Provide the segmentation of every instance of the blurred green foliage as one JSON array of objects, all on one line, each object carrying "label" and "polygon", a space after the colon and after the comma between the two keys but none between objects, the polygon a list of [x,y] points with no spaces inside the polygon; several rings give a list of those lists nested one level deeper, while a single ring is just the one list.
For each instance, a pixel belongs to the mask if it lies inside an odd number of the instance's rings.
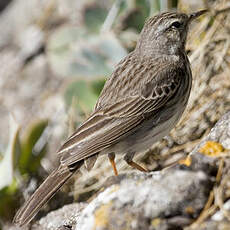
[{"label": "blurred green foliage", "polygon": [[[18,126],[16,122],[12,119],[10,119],[10,126],[14,126],[10,130],[10,136],[8,145],[5,153],[0,163],[1,180],[0,189],[0,219],[5,220],[13,219],[12,218],[16,208],[20,205],[18,195],[20,188],[17,178],[29,178],[31,173],[35,173],[41,165],[40,164],[41,159],[45,156],[46,152],[46,144],[36,151],[34,150],[37,143],[48,124],[48,120],[40,120],[30,125],[27,131],[25,137],[19,138],[20,131]],[[2,175],[5,174],[5,176]]]},{"label": "blurred green foliage", "polygon": [[116,38],[112,33],[108,33],[104,35],[100,34],[91,34],[85,30],[80,28],[76,29],[68,26],[69,27],[64,27],[52,34],[47,44],[47,51],[48,59],[52,68],[54,72],[63,77],[68,78],[75,78],[80,77],[93,79],[108,76],[112,71],[113,66],[122,58],[127,54],[126,50],[124,49]]},{"label": "blurred green foliage", "polygon": [[[131,29],[133,29],[137,31],[138,32],[140,32],[145,22],[146,18],[150,16],[150,9],[151,11],[150,1],[142,0],[136,0],[131,3],[128,1],[124,1],[124,6],[122,7],[121,16],[121,22],[120,20],[122,30]],[[155,8],[153,11],[157,12],[158,10],[159,12],[159,8]]]},{"label": "blurred green foliage", "polygon": [[47,144],[46,144],[39,149],[37,150],[34,148],[35,146],[48,124],[48,120],[39,120],[30,125],[30,126],[26,132],[26,135],[21,142],[21,153],[19,157],[18,164],[17,164],[21,174],[32,174],[36,172],[40,166],[40,162],[41,160],[44,156],[46,152],[47,148]]},{"label": "blurred green foliage", "polygon": [[[98,97],[104,85],[105,81],[105,79],[97,79],[95,80],[88,81],[84,80],[76,80],[71,83],[67,87],[64,94],[64,98],[67,109],[68,110],[72,108],[74,111],[75,117],[82,117],[82,121],[86,117],[91,113],[92,109],[96,103]],[[80,125],[80,121],[76,120],[76,125]]]},{"label": "blurred green foliage", "polygon": [[66,90],[64,96],[67,107],[72,106],[77,107],[79,111],[82,115],[87,114],[89,114],[96,102],[98,97],[98,94],[103,86],[103,84],[99,85],[98,81],[92,81],[92,82],[81,80],[77,80],[69,85]]},{"label": "blurred green foliage", "polygon": [[19,188],[18,185],[15,179],[14,179],[10,185],[5,187],[0,190],[0,204],[1,202],[0,209],[0,219],[5,220],[7,220],[12,219],[12,215],[19,204],[18,196],[16,195],[19,191],[18,192]]},{"label": "blurred green foliage", "polygon": [[105,19],[107,14],[107,9],[96,4],[90,4],[92,5],[88,5],[88,7],[85,7],[84,13],[83,13],[85,25],[88,30],[88,31],[97,33],[98,32],[100,31],[101,26]]}]

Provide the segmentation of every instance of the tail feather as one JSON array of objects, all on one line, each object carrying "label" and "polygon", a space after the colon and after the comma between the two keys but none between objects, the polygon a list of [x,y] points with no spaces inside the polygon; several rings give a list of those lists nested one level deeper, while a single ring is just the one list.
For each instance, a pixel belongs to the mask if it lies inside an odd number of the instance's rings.
[{"label": "tail feather", "polygon": [[29,223],[47,201],[57,192],[60,188],[73,174],[76,170],[80,168],[83,163],[83,162],[79,161],[75,168],[71,170],[70,171],[68,167],[61,166],[52,172],[33,194],[25,203],[22,207],[16,214],[14,218],[13,222],[20,226],[24,225]]}]

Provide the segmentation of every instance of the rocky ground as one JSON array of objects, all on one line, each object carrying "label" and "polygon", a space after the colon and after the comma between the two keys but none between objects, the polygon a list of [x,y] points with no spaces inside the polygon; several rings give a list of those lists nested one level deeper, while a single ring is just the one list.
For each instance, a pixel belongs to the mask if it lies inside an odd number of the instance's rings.
[{"label": "rocky ground", "polygon": [[[229,168],[230,160],[229,156],[230,142],[230,112],[227,112],[218,122],[210,132],[195,148],[186,159],[181,161],[177,164],[160,171],[147,173],[143,173],[132,171],[108,178],[101,189],[90,202],[84,203],[79,203],[67,205],[60,209],[52,212],[35,223],[28,229],[37,230],[60,230],[64,229],[87,230],[113,230],[117,229],[144,230],[169,230],[173,229],[198,230],[224,230],[230,228],[229,218],[230,208],[228,197],[229,197],[229,180],[230,175]],[[15,230],[19,228],[11,226],[10,230]]]}]

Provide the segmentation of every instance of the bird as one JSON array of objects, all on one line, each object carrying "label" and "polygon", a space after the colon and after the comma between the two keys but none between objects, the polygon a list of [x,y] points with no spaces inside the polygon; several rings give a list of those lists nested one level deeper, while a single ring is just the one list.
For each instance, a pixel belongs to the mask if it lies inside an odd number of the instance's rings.
[{"label": "bird", "polygon": [[118,63],[111,75],[107,80],[92,113],[67,140],[58,151],[60,158],[59,166],[51,173],[19,210],[16,214],[13,221],[17,225],[22,226],[28,224],[42,207],[62,186],[70,177],[84,165],[88,170],[92,169],[98,156],[104,154],[108,155],[110,161],[115,175],[118,174],[115,162],[115,154],[122,154],[126,162],[134,168],[147,173],[147,170],[132,160],[135,154],[148,149],[157,141],[165,137],[177,123],[186,107],[190,93],[192,84],[192,74],[189,61],[185,48],[189,25],[193,20],[207,12],[207,9],[189,14],[174,12],[164,12],[149,18],[145,23],[139,37],[135,49],[131,52]]}]

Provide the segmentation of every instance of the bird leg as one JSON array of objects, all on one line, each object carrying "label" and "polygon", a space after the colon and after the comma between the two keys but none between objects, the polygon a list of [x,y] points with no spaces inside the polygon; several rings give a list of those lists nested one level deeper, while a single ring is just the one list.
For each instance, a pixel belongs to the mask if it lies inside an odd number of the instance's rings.
[{"label": "bird leg", "polygon": [[136,169],[143,172],[147,172],[149,171],[133,161],[132,159],[134,155],[135,154],[126,154],[124,158],[124,159],[127,163],[127,164]]},{"label": "bird leg", "polygon": [[112,166],[115,176],[118,176],[118,172],[116,166],[116,164],[114,160],[115,158],[115,154],[113,153],[109,153],[108,156],[110,162]]}]

